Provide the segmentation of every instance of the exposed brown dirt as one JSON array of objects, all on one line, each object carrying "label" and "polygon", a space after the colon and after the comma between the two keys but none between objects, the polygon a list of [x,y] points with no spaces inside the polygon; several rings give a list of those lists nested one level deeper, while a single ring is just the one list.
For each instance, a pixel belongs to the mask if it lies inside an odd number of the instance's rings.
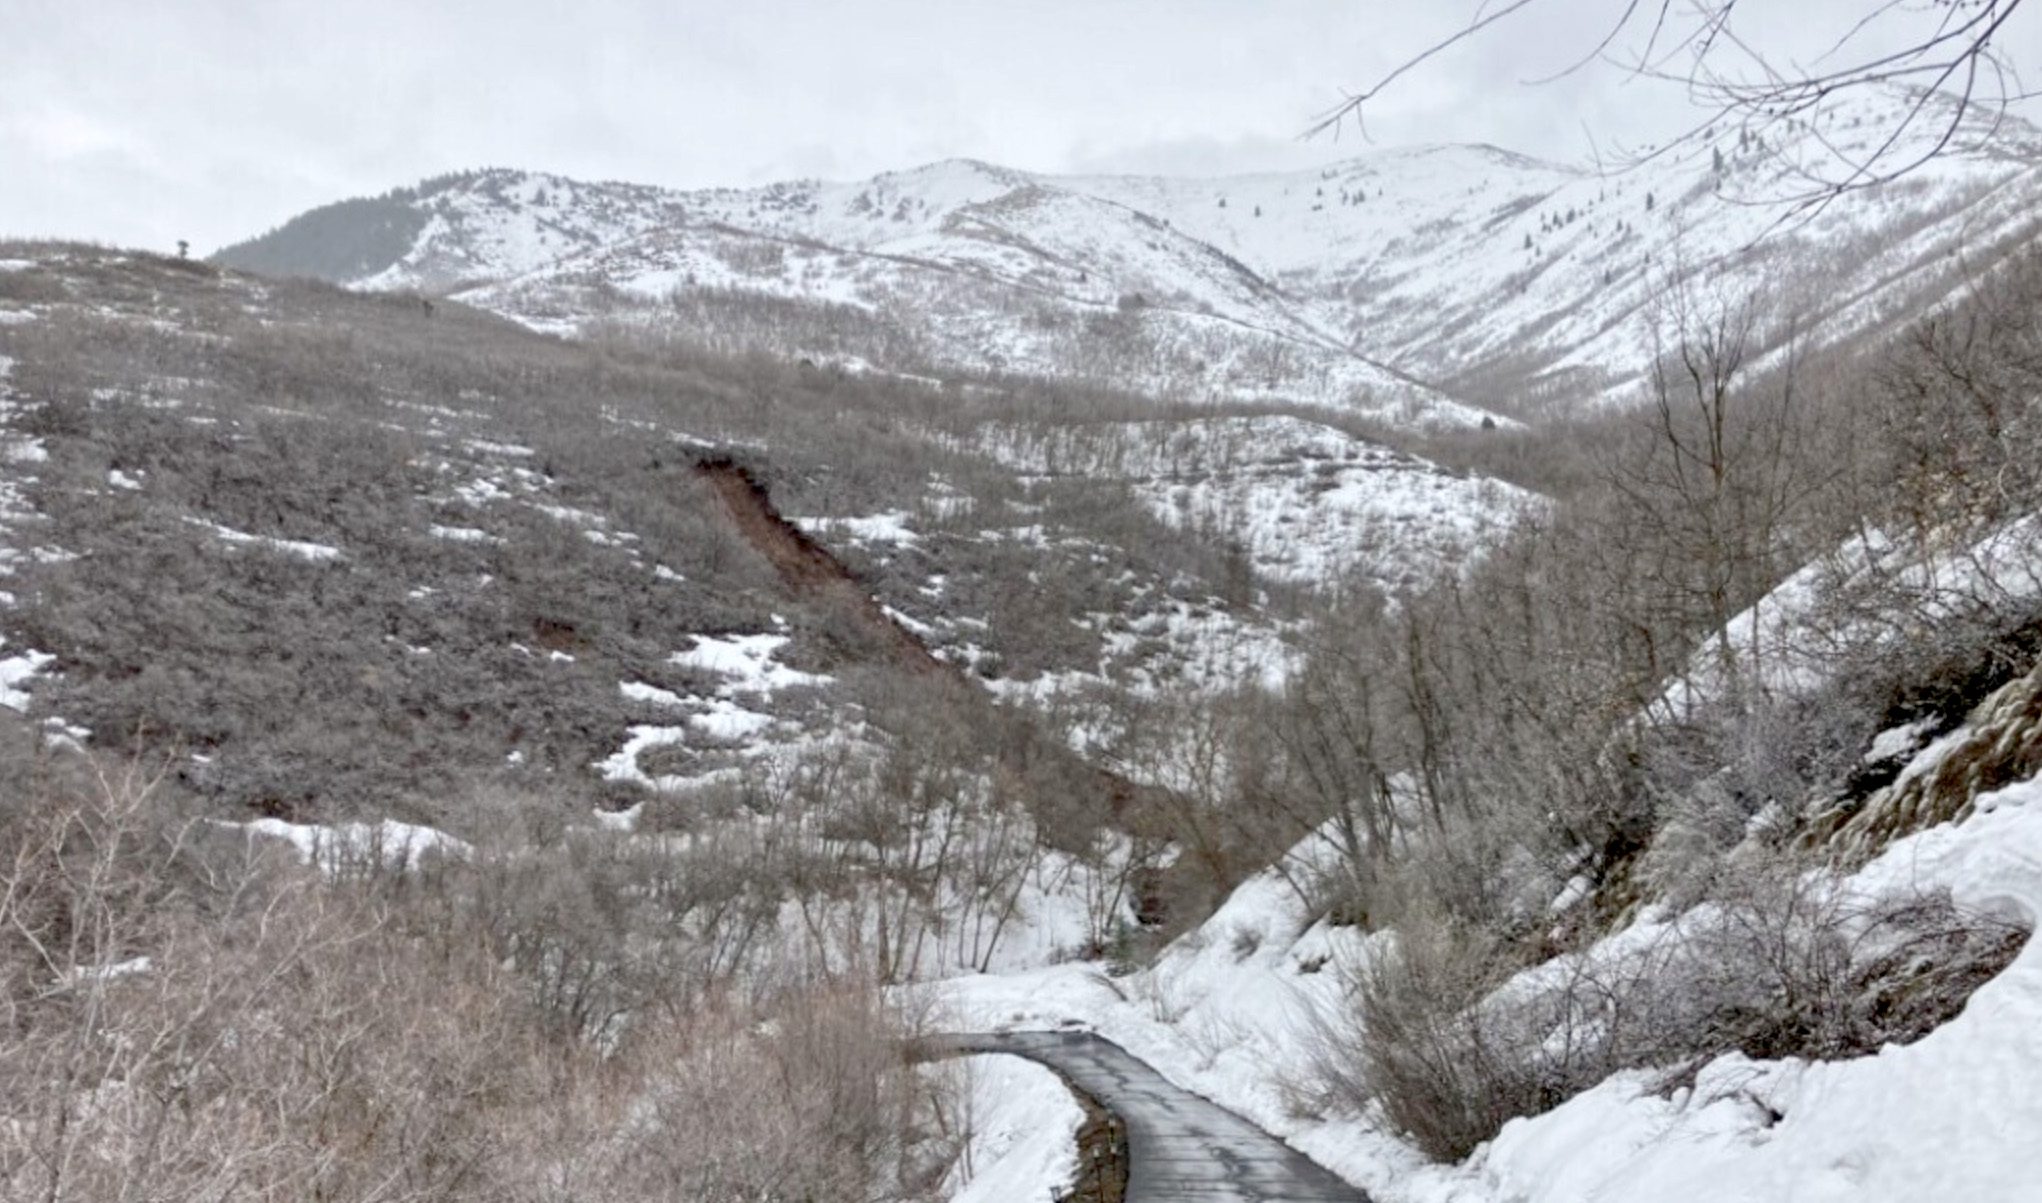
[{"label": "exposed brown dirt", "polygon": [[1123,1203],[1129,1175],[1128,1143],[1125,1125],[1096,1099],[1059,1073],[1087,1117],[1077,1131],[1078,1163],[1076,1179],[1068,1191],[1051,1193],[1056,1203]]},{"label": "exposed brown dirt", "polygon": [[1928,770],[1889,784],[1863,797],[1842,799],[1810,818],[1799,838],[1804,847],[1827,851],[1847,864],[1864,864],[1900,837],[1946,822],[1968,817],[1977,796],[2034,775],[2042,766],[2042,663],[2026,674],[2005,684],[1981,701],[1966,718],[1970,731]]},{"label": "exposed brown dirt", "polygon": [[714,489],[738,531],[774,568],[788,589],[796,595],[842,608],[856,618],[861,629],[902,668],[913,673],[939,675],[964,683],[964,675],[954,666],[936,657],[920,639],[889,616],[876,599],[834,555],[777,513],[764,486],[736,461],[727,458],[699,461],[695,471]]}]

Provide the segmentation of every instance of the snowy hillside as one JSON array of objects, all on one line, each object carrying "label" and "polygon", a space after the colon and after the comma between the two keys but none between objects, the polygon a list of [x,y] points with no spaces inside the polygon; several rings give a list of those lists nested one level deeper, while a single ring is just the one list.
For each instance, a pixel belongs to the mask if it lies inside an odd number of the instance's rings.
[{"label": "snowy hillside", "polygon": [[2042,136],[2017,119],[1995,129],[1988,113],[1972,114],[1953,151],[1896,185],[1847,196],[1803,221],[1782,200],[1803,193],[1816,166],[1852,158],[1892,130],[1905,93],[1864,96],[1859,112],[1818,127],[1750,134],[1725,126],[1699,142],[1627,169],[1596,172],[1559,167],[1488,147],[1448,146],[1386,151],[1311,175],[1254,176],[1228,180],[1094,179],[1072,185],[1143,209],[1247,262],[1305,303],[1325,326],[1429,381],[1464,379],[1513,363],[1529,378],[1581,368],[1606,380],[1630,375],[1647,351],[1647,298],[1671,276],[1707,278],[1706,295],[1733,298],[1758,292],[1785,318],[1811,308],[1810,334],[1833,339],[1907,307],[1910,286],[1931,282],[1960,245],[1977,257],[2005,238],[2032,233]]},{"label": "snowy hillside", "polygon": [[1274,415],[1173,421],[1163,420],[1053,427],[997,427],[981,432],[980,446],[998,460],[1040,477],[1071,476],[1124,481],[1159,520],[1242,548],[1259,574],[1300,583],[1326,583],[1357,575],[1389,588],[1425,580],[1488,543],[1533,496],[1501,481],[1464,477],[1419,459],[1301,418]]},{"label": "snowy hillside", "polygon": [[[1343,1010],[1349,976],[1394,939],[1318,920],[1291,882],[1334,853],[1316,836],[1297,847],[1285,864],[1246,883],[1201,928],[1177,941],[1143,972],[1116,980],[1095,965],[1069,964],[1027,974],[960,978],[927,988],[959,1030],[1092,1029],[1123,1045],[1181,1085],[1249,1116],[1386,1203],[1584,1203],[1588,1201],[1836,1198],[1895,1203],[1929,1197],[2012,1203],[2032,1197],[2029,1170],[2014,1150],[2042,1126],[2036,1095],[2023,1085],[2042,1011],[2042,949],[2032,944],[1952,1022],[1912,1044],[1842,1061],[1758,1060],[1731,1052],[1701,1067],[1690,1084],[1667,1088],[1657,1073],[1627,1072],[1541,1116],[1516,1120],[1462,1166],[1429,1164],[1370,1119],[1300,1105],[1318,1071],[1314,1049]],[[1904,896],[1948,887],[1961,902],[2031,923],[2042,906],[2042,783],[2031,779],[1979,798],[1975,816],[1905,839],[1859,873],[1821,886],[1857,898]],[[1661,914],[1615,934],[1584,955],[1614,960],[1660,944],[1706,916]],[[1911,773],[1949,753],[1946,745],[1920,753]],[[1568,967],[1558,963],[1526,972],[1525,980]]]},{"label": "snowy hillside", "polygon": [[[845,184],[800,181],[752,189],[679,192],[499,170],[445,178],[382,198],[329,206],[219,255],[226,264],[319,275],[370,288],[444,291],[542,328],[574,332],[604,318],[660,325],[669,314],[696,339],[900,370],[1048,375],[1197,400],[1289,400],[1430,427],[1480,424],[1489,408],[1525,416],[1603,395],[1633,379],[1650,347],[1650,298],[1673,279],[1708,279],[1708,297],[1761,296],[1769,341],[1799,316],[1799,334],[1825,342],[1879,326],[1967,279],[2031,229],[2042,140],[2027,124],[1973,122],[1961,144],[1922,172],[1797,218],[1782,201],[1802,190],[1812,160],[1848,156],[1889,127],[1895,92],[1820,128],[1712,131],[1708,139],[1622,171],[1589,172],[1474,145],[1381,150],[1320,171],[1213,179],[1045,176],[959,159]],[[371,242],[382,249],[365,262],[331,250]]]},{"label": "snowy hillside", "polygon": [[[1242,262],[1142,211],[1030,176],[957,160],[855,184],[798,183],[759,191],[692,194],[683,200],[687,218],[639,237],[605,244],[530,272],[506,256],[500,281],[461,291],[462,298],[545,328],[573,331],[615,308],[619,295],[654,311],[674,295],[744,294],[849,307],[909,347],[777,345],[831,363],[870,358],[889,368],[972,374],[1019,373],[1094,380],[1149,393],[1228,401],[1305,398],[1399,420],[1450,426],[1479,424],[1489,414],[1457,403],[1343,346],[1308,313]],[[376,287],[414,284],[405,264],[365,282]],[[530,230],[530,217],[519,211],[499,230]],[[439,258],[428,231],[423,259]],[[524,234],[498,231],[491,236],[512,243]],[[742,312],[719,319],[741,326]]]},{"label": "snowy hillside", "polygon": [[[1831,340],[1921,311],[2016,240],[2035,198],[2036,138],[2021,128],[1884,191],[1850,196],[1744,252],[1783,210],[1748,202],[1792,183],[1792,151],[1738,133],[1612,179],[1472,147],[1385,152],[1325,172],[1212,181],[1040,177],[960,160],[862,182],[684,193],[501,171],[464,174],[319,212],[227,258],[347,280],[353,291],[78,245],[0,244],[0,731],[28,753],[161,756],[166,803],[98,817],[49,792],[52,841],[171,820],[329,890],[374,889],[409,912],[390,963],[428,966],[598,1065],[624,1065],[618,1106],[679,1064],[705,1084],[673,1105],[681,1132],[728,1113],[734,1146],[815,1099],[819,1132],[844,1108],[793,1071],[830,1070],[852,1089],[911,1075],[914,1099],[850,1138],[861,1172],[787,1198],[1034,1198],[1098,1161],[1057,1078],[1010,1062],[905,1070],[908,1031],[1093,1030],[1391,1203],[1717,1198],[2026,1199],[2019,1143],[2042,1125],[2031,1077],[2042,963],[2026,940],[2042,900],[2042,635],[2033,324],[2042,278],[2001,280],[1992,327],[1923,381],[1904,357],[1821,398],[1806,425],[1855,433],[1775,456],[1814,499],[1764,523],[1611,522],[1622,506],[1731,510],[1636,469],[1657,453],[1589,421],[1510,438],[1482,432],[1632,386],[1665,272],[1707,273],[1703,307],[1763,285]],[[229,929],[195,952],[185,914],[241,914],[202,892],[171,927],[146,920],[15,977],[57,1034],[80,984],[160,1016],[184,974],[285,984],[242,1011],[279,1022],[293,1064],[369,990],[336,978],[302,1007],[293,952],[267,978],[228,970]],[[1539,495],[1446,463],[1559,480],[1597,457],[1613,479]],[[584,1105],[539,1098],[543,1120],[589,1148]],[[1985,376],[2010,402],[1969,427],[1962,386]],[[96,1101],[51,1061],[37,1097]],[[517,1043],[450,1023],[486,1064]],[[1394,448],[1395,426],[1430,429],[1432,460]],[[784,1085],[749,1114],[726,1103],[756,1080]],[[0,1182],[8,1143],[41,1130],[0,1110]],[[785,1149],[701,1162],[776,1167]],[[507,1140],[502,1182],[534,1179]],[[135,1084],[177,1072],[152,1052]],[[95,1149],[138,1143],[103,1124]]]}]

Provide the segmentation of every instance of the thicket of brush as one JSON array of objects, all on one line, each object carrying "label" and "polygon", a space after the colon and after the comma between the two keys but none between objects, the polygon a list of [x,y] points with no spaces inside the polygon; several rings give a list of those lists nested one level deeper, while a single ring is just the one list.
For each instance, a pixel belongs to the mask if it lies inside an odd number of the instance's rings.
[{"label": "thicket of brush", "polygon": [[903,1060],[911,1018],[884,1008],[858,971],[822,976],[799,964],[745,978],[685,970],[679,950],[638,965],[632,951],[675,945],[646,900],[670,881],[648,861],[590,849],[582,860],[612,859],[608,872],[534,868],[529,846],[478,849],[402,871],[369,847],[329,857],[318,872],[277,844],[205,821],[161,777],[69,756],[41,759],[10,736],[0,794],[0,1195],[51,1200],[794,1200],[924,1196],[947,1169],[958,1148],[946,1086]]}]

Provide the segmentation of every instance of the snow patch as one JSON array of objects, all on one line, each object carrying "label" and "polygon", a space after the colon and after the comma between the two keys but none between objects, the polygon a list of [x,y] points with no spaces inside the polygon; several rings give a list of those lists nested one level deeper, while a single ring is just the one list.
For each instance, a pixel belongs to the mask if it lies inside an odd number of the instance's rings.
[{"label": "snow patch", "polygon": [[862,517],[791,517],[789,521],[810,535],[820,538],[844,538],[859,542],[913,545],[920,538],[907,524],[911,514],[905,511],[889,511]]},{"label": "snow patch", "polygon": [[776,656],[790,641],[789,636],[773,634],[751,634],[726,636],[697,636],[694,647],[670,656],[670,662],[678,666],[694,668],[726,679],[718,691],[722,694],[771,693],[786,688],[823,685],[831,682],[832,677],[800,671],[778,663]]},{"label": "snow patch", "polygon": [[339,548],[319,543],[255,535],[198,518],[186,517],[184,521],[208,530],[227,543],[238,545],[251,545],[281,552],[311,562],[331,562],[343,557]]},{"label": "snow patch", "polygon": [[429,532],[433,537],[449,541],[474,544],[501,545],[507,542],[503,538],[477,528],[432,524],[429,528]]},{"label": "snow patch", "polygon": [[679,695],[671,691],[635,681],[620,682],[619,688],[624,697],[630,700],[664,706],[681,706],[685,704],[684,699]]},{"label": "snow patch", "polygon": [[[41,670],[56,658],[52,655],[31,649],[25,649],[0,657],[0,706],[19,712],[26,712],[31,699],[26,687]],[[6,640],[0,636],[0,650],[5,648]]]},{"label": "snow patch", "polygon": [[417,869],[427,855],[469,856],[473,847],[464,841],[433,828],[386,819],[374,823],[352,822],[332,826],[294,823],[274,818],[262,818],[241,823],[221,822],[220,826],[240,829],[253,836],[277,839],[292,845],[302,862],[332,875],[364,864]]}]

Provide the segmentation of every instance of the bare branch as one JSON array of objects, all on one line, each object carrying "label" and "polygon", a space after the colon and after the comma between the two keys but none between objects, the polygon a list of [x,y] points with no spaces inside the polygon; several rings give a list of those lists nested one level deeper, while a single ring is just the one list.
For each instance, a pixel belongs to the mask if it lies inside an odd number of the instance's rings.
[{"label": "bare branch", "polygon": [[[1557,71],[1526,81],[1541,86],[1575,74],[1594,62],[1608,63],[1632,78],[1681,86],[1706,116],[1661,146],[1623,157],[1619,171],[1697,147],[1714,127],[1725,120],[1755,131],[1791,125],[1809,132],[1824,161],[1790,163],[1793,185],[1773,195],[1728,200],[1783,208],[1779,224],[1811,217],[1843,195],[1899,180],[1961,144],[1973,113],[1984,108],[1990,117],[1977,128],[1981,138],[1995,133],[2009,106],[2036,94],[2021,88],[2016,70],[1999,49],[1999,40],[2024,0],[1935,0],[1925,5],[1899,0],[1866,0],[1867,10],[1807,65],[1779,62],[1763,43],[1745,35],[1735,19],[1751,8],[1740,0],[1696,0],[1690,3],[1629,1],[1585,53]],[[1305,136],[1335,130],[1351,118],[1359,127],[1369,106],[1418,67],[1538,5],[1542,0],[1517,0],[1500,6],[1482,3],[1465,24],[1427,46],[1313,121]],[[1818,116],[1842,99],[1872,88],[1907,88],[1914,93],[1869,149],[1847,150],[1813,128]],[[1919,22],[1895,48],[1874,39],[1895,32],[1903,19]],[[1637,43],[1626,53],[1618,49],[1635,35]]]}]

